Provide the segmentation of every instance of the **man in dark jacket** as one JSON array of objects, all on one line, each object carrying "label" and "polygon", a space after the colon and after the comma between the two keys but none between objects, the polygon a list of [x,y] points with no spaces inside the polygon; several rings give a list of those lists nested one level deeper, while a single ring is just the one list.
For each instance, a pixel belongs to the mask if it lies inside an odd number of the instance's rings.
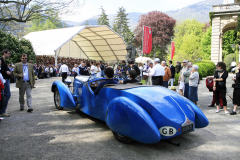
[{"label": "man in dark jacket", "polygon": [[86,67],[84,61],[81,66],[79,68],[80,75],[87,75],[88,73],[88,71]]},{"label": "man in dark jacket", "polygon": [[0,71],[2,75],[6,82],[4,84],[4,93],[6,104],[6,106],[1,108],[0,109],[0,116],[3,117],[10,117],[10,114],[6,113],[7,105],[8,107],[8,102],[11,96],[10,87],[10,78],[12,73],[10,71],[6,62],[4,61],[9,58],[11,54],[9,50],[8,49],[4,49],[2,52],[2,57],[0,58],[1,62],[1,69]]},{"label": "man in dark jacket", "polygon": [[135,70],[137,74],[137,78],[140,82],[140,70],[137,65],[135,65],[134,61],[130,61],[129,64],[128,68],[129,66],[128,71],[133,70]]},{"label": "man in dark jacket", "polygon": [[173,86],[175,75],[175,68],[172,64],[172,63],[171,59],[169,62],[169,66],[171,73],[171,77],[168,82],[168,86],[171,81],[171,86]]}]

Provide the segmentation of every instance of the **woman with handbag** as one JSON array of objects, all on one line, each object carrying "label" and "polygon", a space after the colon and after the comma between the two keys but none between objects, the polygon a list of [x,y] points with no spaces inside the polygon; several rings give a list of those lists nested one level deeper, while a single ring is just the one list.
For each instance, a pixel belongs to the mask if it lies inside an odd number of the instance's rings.
[{"label": "woman with handbag", "polygon": [[228,71],[226,71],[226,64],[222,62],[218,62],[217,67],[217,69],[214,74],[213,87],[213,91],[215,91],[215,96],[217,108],[216,113],[218,113],[220,112],[219,107],[219,94],[221,94],[221,97],[223,101],[224,110],[226,114],[228,113],[227,108],[226,91],[226,80],[228,76]]},{"label": "woman with handbag", "polygon": [[236,77],[232,79],[235,83],[235,85],[233,84],[234,91],[233,92],[233,100],[234,108],[232,112],[231,111],[230,115],[236,115],[237,106],[240,106],[240,61],[238,64],[237,70]]}]

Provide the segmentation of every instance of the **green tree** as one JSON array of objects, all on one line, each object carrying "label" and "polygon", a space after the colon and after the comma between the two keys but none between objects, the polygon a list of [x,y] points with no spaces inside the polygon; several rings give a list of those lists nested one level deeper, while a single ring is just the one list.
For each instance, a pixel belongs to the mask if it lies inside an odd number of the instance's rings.
[{"label": "green tree", "polygon": [[47,13],[46,11],[47,16],[45,17],[41,17],[40,15],[38,19],[34,19],[29,25],[31,26],[27,28],[26,27],[26,31],[29,33],[30,32],[46,30],[51,29],[63,28],[67,27],[66,23],[62,22],[60,19],[59,14],[58,12],[53,10],[54,9],[50,9]]},{"label": "green tree", "polygon": [[35,61],[35,53],[31,44],[31,42],[25,39],[22,39],[20,40],[17,38],[12,34],[5,32],[1,30],[0,31],[0,37],[3,37],[1,38],[0,39],[0,51],[7,48],[7,49],[11,50],[12,53],[10,58],[6,61],[9,63],[10,62],[16,63],[21,61],[20,58],[22,53],[24,53],[28,55],[28,60],[32,60]]},{"label": "green tree", "polygon": [[205,32],[201,41],[201,52],[202,58],[206,60],[210,60],[211,58],[211,43],[212,31],[212,27],[210,27],[208,28],[206,34]]},{"label": "green tree", "polygon": [[129,19],[127,18],[128,14],[127,14],[125,9],[122,6],[117,13],[117,15],[115,19],[114,20],[113,26],[113,30],[119,34],[124,40],[128,45],[130,41],[131,42],[132,42],[134,38],[134,35],[129,28],[128,24]]},{"label": "green tree", "polygon": [[181,60],[185,59],[192,61],[196,61],[198,58],[202,58],[201,55],[201,49],[200,47],[202,38],[204,33],[203,29],[205,28],[205,24],[193,19],[194,20],[185,20],[182,22],[176,25],[175,29],[175,36],[173,41],[175,42],[175,53],[174,60],[183,61]]},{"label": "green tree", "polygon": [[223,54],[223,58],[224,58],[229,54],[231,54],[235,52],[235,48],[234,50],[231,45],[233,44],[237,44],[237,32],[232,30],[233,31],[227,31],[224,35],[223,37],[222,48],[225,54]]},{"label": "green tree", "polygon": [[107,14],[106,15],[105,11],[101,5],[101,8],[100,8],[102,12],[98,19],[98,25],[106,25],[110,27],[109,20]]}]

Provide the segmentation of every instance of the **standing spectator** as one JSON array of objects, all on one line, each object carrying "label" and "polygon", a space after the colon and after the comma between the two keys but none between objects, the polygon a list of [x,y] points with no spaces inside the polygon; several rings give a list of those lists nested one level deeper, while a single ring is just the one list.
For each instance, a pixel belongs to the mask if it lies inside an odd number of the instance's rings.
[{"label": "standing spectator", "polygon": [[46,66],[45,69],[46,77],[44,78],[49,78],[49,66]]},{"label": "standing spectator", "polygon": [[127,79],[127,75],[128,67],[126,64],[126,61],[124,59],[122,62],[122,67],[123,71],[122,69],[122,75],[124,79]]},{"label": "standing spectator", "polygon": [[116,75],[116,72],[118,65],[117,66],[114,60],[113,62],[113,66],[112,67],[114,71],[114,75]]},{"label": "standing spectator", "polygon": [[234,108],[232,112],[231,111],[230,115],[236,115],[237,106],[240,106],[240,63],[239,61],[236,75],[235,79],[234,77],[233,80],[235,83],[233,94],[233,100]]},{"label": "standing spectator", "polygon": [[96,77],[101,77],[101,74],[100,63],[97,63],[96,66],[96,71],[95,69],[96,73]]},{"label": "standing spectator", "polygon": [[102,62],[101,60],[100,62],[100,66],[101,72],[101,76],[104,77],[104,72],[105,68],[103,63]]},{"label": "standing spectator", "polygon": [[90,73],[91,75],[95,75],[96,71],[95,73],[95,67],[93,62],[90,62],[91,67],[90,68]]},{"label": "standing spectator", "polygon": [[148,60],[146,65],[144,65],[143,70],[143,78],[145,81],[145,85],[150,85],[150,82],[147,82],[150,80],[151,82],[151,78],[149,76],[150,68],[150,64]]},{"label": "standing spectator", "polygon": [[169,67],[171,71],[171,77],[169,81],[168,82],[168,86],[169,84],[170,82],[172,87],[174,82],[175,76],[175,68],[172,64],[172,62],[170,59],[169,63]]},{"label": "standing spectator", "polygon": [[68,67],[65,63],[65,62],[64,60],[63,64],[59,70],[59,73],[63,74],[62,75],[62,82],[65,83],[65,79],[67,78],[67,75],[69,71]]},{"label": "standing spectator", "polygon": [[[179,62],[179,73],[182,69],[181,62]],[[188,61],[187,62],[188,64]]]},{"label": "standing spectator", "polygon": [[137,78],[139,81],[140,77],[140,71],[137,65],[135,65],[134,61],[130,61],[129,64],[128,73],[127,73],[128,75],[130,70],[135,70],[137,75]]},{"label": "standing spectator", "polygon": [[188,95],[189,100],[190,100],[195,104],[197,105],[198,97],[198,89],[199,77],[198,68],[200,68],[196,65],[193,65],[191,71],[191,73],[189,77],[189,97]]},{"label": "standing spectator", "polygon": [[234,75],[235,71],[236,70],[232,70],[236,67],[236,63],[234,59],[233,62],[231,64],[231,70]]},{"label": "standing spectator", "polygon": [[161,59],[157,58],[154,60],[155,66],[151,69],[150,74],[151,78],[152,76],[152,84],[154,85],[158,85],[163,86],[163,76],[165,75],[165,71],[163,66],[160,65],[160,60]]},{"label": "standing spectator", "polygon": [[74,80],[75,78],[79,73],[79,67],[77,67],[77,64],[75,64],[73,69],[72,70],[73,74],[74,72]]},{"label": "standing spectator", "polygon": [[2,52],[2,57],[0,58],[1,64],[1,68],[0,72],[5,80],[4,87],[4,93],[6,104],[6,106],[1,108],[0,109],[0,115],[3,117],[10,117],[10,114],[6,113],[7,105],[8,107],[8,102],[11,96],[10,87],[10,81],[11,73],[6,62],[4,61],[9,58],[11,54],[9,50],[8,49],[4,49]]},{"label": "standing spectator", "polygon": [[53,70],[53,77],[56,77],[56,67],[54,65]]},{"label": "standing spectator", "polygon": [[149,69],[149,73],[148,73],[149,75],[148,78],[148,83],[145,85],[152,85],[152,77],[150,75],[151,74],[149,74],[151,71],[153,68],[153,63],[151,63],[153,62],[149,63]]},{"label": "standing spectator", "polygon": [[192,62],[189,62],[188,64],[188,68],[186,72],[183,73],[185,86],[184,95],[184,97],[188,98],[189,96],[189,77],[191,73],[192,69]]},{"label": "standing spectator", "polygon": [[122,70],[121,65],[118,65],[118,67],[116,71],[116,75],[120,77],[118,78],[122,78]]},{"label": "standing spectator", "polygon": [[28,108],[27,110],[28,112],[32,112],[33,111],[32,106],[32,100],[31,91],[35,84],[35,80],[34,67],[32,64],[28,63],[27,62],[27,54],[22,54],[22,58],[20,59],[23,61],[15,65],[14,71],[13,75],[17,78],[16,87],[19,88],[19,95],[20,111],[23,111],[24,109],[24,104],[25,102],[24,97],[26,91],[27,99],[27,104]]},{"label": "standing spectator", "polygon": [[79,68],[80,70],[80,75],[88,75],[88,71],[86,67],[85,63],[82,63],[81,67]]},{"label": "standing spectator", "polygon": [[217,109],[216,113],[218,113],[220,112],[219,107],[219,92],[221,95],[221,99],[222,97],[224,109],[226,114],[228,113],[227,108],[226,91],[226,80],[228,76],[228,72],[226,70],[226,64],[222,62],[218,62],[217,66],[217,70],[215,71],[214,76],[213,91],[215,91],[215,94],[216,98],[215,96],[216,101]]},{"label": "standing spectator", "polygon": [[181,69],[179,77],[178,82],[180,85],[179,84],[180,94],[183,95],[184,95],[185,85],[185,79],[183,73],[187,71],[188,67],[187,68],[188,61],[187,60],[183,60],[183,68]]},{"label": "standing spectator", "polygon": [[43,75],[42,74],[42,65],[40,65],[38,71],[38,78],[41,79],[42,79]]},{"label": "standing spectator", "polygon": [[166,61],[162,61],[162,64],[161,64],[164,68],[165,71],[165,75],[163,77],[163,86],[167,88],[168,88],[168,82],[171,77],[171,73],[170,68],[166,66]]},{"label": "standing spectator", "polygon": [[54,71],[52,67],[52,65],[49,70],[50,74],[50,77],[53,77],[53,71]]},{"label": "standing spectator", "polygon": [[178,61],[175,68],[176,73],[178,74],[180,72],[180,68],[179,63]]},{"label": "standing spectator", "polygon": [[143,67],[142,63],[139,63],[140,76],[140,83],[141,81],[141,80],[143,76]]}]

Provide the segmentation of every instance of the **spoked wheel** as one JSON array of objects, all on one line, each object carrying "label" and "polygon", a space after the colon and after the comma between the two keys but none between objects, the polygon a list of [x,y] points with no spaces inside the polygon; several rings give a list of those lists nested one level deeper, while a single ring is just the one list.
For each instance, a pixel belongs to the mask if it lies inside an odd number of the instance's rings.
[{"label": "spoked wheel", "polygon": [[115,138],[120,142],[127,144],[133,142],[133,140],[131,138],[124,136],[121,135],[116,132],[112,131]]},{"label": "spoked wheel", "polygon": [[61,107],[60,102],[60,96],[59,92],[57,88],[55,88],[54,93],[54,101],[56,109],[63,110],[63,107]]}]

